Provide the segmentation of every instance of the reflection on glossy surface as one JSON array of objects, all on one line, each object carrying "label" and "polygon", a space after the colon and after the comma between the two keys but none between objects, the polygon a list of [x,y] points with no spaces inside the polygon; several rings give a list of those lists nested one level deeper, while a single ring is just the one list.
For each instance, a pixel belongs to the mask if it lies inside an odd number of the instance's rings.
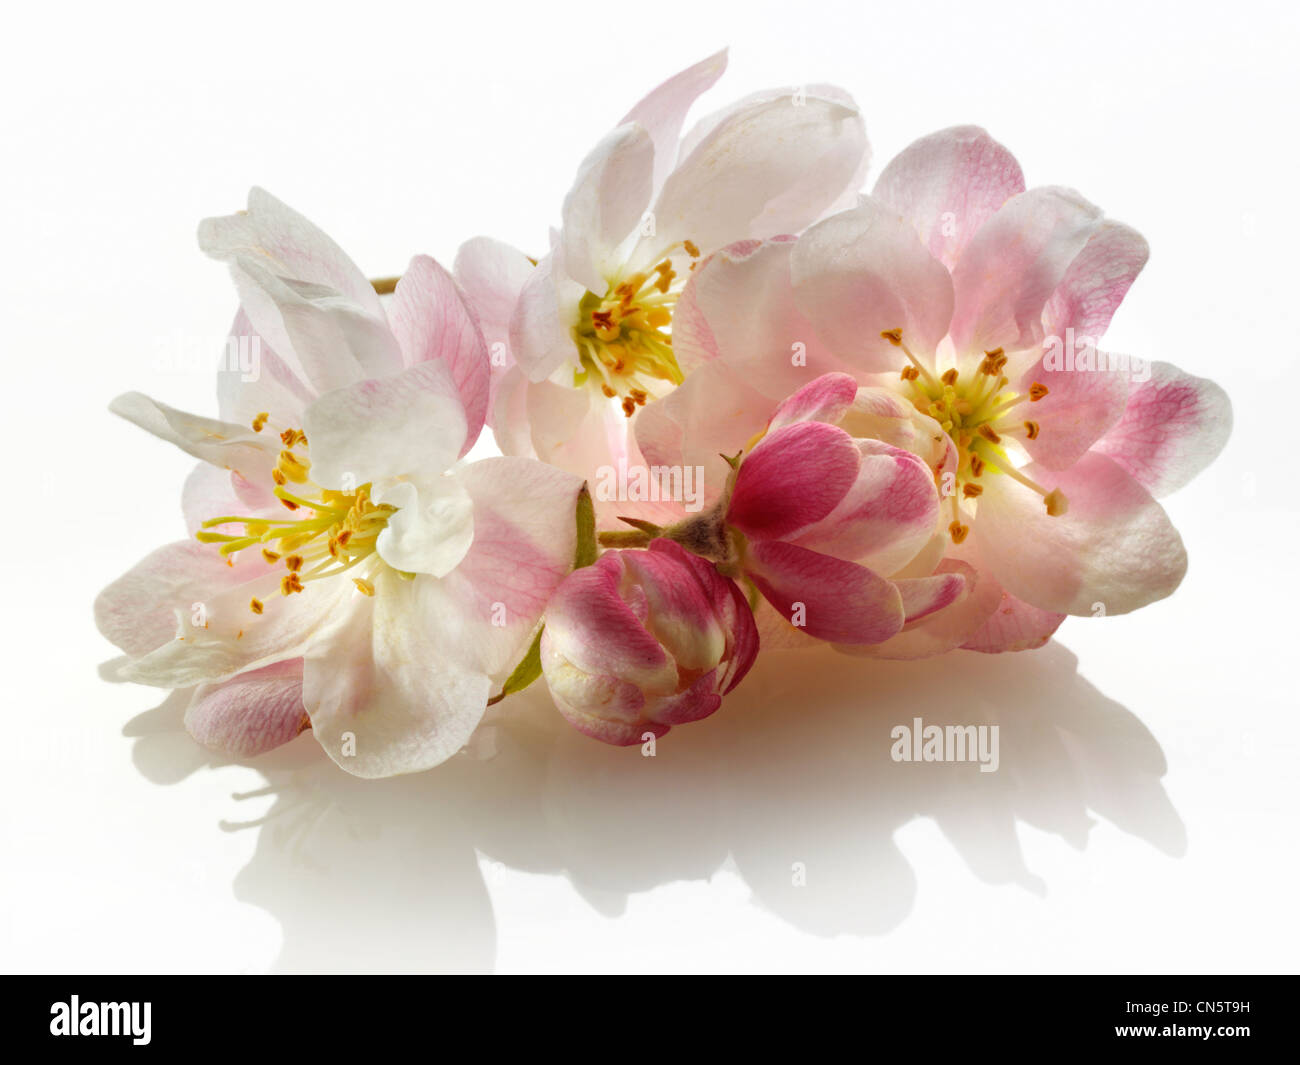
[{"label": "reflection on glossy surface", "polygon": [[[849,659],[821,649],[766,656],[714,718],[675,730],[658,742],[656,757],[596,743],[567,728],[538,687],[502,705],[470,751],[431,773],[382,781],[360,781],[336,769],[306,737],[254,762],[275,801],[266,817],[241,821],[237,796],[226,828],[258,832],[256,854],[234,883],[237,897],[271,912],[285,932],[277,970],[490,970],[495,960],[495,924],[476,851],[516,869],[562,875],[601,913],[619,913],[628,895],[681,879],[707,879],[730,859],[760,904],[796,927],[818,935],[884,933],[906,920],[916,895],[916,875],[892,839],[896,830],[917,817],[932,818],[978,878],[1041,894],[1048,889],[1025,865],[1017,834],[1018,822],[1049,832],[1082,850],[1097,816],[1169,854],[1182,855],[1186,833],[1160,782],[1166,767],[1159,745],[1138,719],[1080,678],[1072,653],[1055,642],[1036,652],[995,657],[960,652],[942,661],[895,663]],[[889,730],[917,716],[937,725],[1000,725],[1000,769],[984,775],[972,764],[894,763]],[[178,732],[185,699],[176,696],[130,723],[137,767],[156,783],[173,783],[201,766],[224,764]],[[805,886],[794,885],[796,864],[807,874]]]}]

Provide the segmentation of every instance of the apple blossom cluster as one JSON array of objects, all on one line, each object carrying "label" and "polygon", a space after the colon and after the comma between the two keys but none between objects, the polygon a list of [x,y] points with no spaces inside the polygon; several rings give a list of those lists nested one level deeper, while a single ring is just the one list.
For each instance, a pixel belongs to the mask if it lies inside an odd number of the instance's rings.
[{"label": "apple blossom cluster", "polygon": [[[396,282],[371,281],[322,230],[259,188],[240,212],[201,223],[200,249],[229,268],[239,298],[227,348],[255,356],[221,364],[216,418],[184,412],[130,392],[110,408],[199,461],[180,493],[188,536],[156,549],[99,595],[96,621],[123,655],[104,668],[112,678],[190,692],[185,725],[200,743],[239,756],[257,755],[307,731],[343,769],[366,778],[429,769],[464,748],[488,707],[542,677],[561,715],[589,737],[627,746],[714,713],[763,651],[826,643],[849,655],[891,659],[1039,648],[1069,615],[1123,614],[1170,595],[1187,569],[1183,544],[1157,498],[1185,484],[1218,455],[1231,428],[1230,403],[1220,387],[1166,364],[1115,356],[1097,346],[1148,255],[1145,240],[1067,187],[1027,187],[1016,159],[979,127],[956,127],[921,138],[892,160],[864,192],[870,157],[862,116],[849,94],[826,85],[751,94],[685,128],[687,112],[724,72],[725,53],[687,69],[648,94],[583,159],[540,259],[483,236],[464,243],[451,271],[418,254]],[[469,457],[488,429],[500,455]]]}]

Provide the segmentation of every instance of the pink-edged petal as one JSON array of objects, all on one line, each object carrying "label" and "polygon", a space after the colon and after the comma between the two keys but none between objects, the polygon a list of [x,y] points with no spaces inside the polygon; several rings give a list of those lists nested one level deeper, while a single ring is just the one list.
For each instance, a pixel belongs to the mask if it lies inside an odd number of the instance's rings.
[{"label": "pink-edged petal", "polygon": [[361,272],[323,232],[261,189],[251,191],[247,211],[203,221],[199,228],[199,245],[209,256],[228,263],[250,323],[302,380],[318,392],[338,387],[362,377],[392,372],[400,366],[400,355],[387,326],[379,297]]},{"label": "pink-edged petal", "polygon": [[231,272],[243,309],[256,332],[265,339],[297,377],[312,391],[318,393],[347,385],[363,377],[389,374],[401,368],[401,354],[385,319],[369,313],[331,288],[280,276],[265,259],[241,255],[231,262]]},{"label": "pink-edged petal", "polygon": [[853,404],[858,390],[856,380],[848,374],[832,373],[817,378],[791,395],[778,406],[768,424],[768,432],[772,432],[785,426],[801,422],[816,421],[837,425]]},{"label": "pink-edged petal", "polygon": [[[1035,649],[1045,645],[1068,615],[1041,609],[1011,595],[997,580],[981,556],[978,537],[971,537],[953,551],[960,552],[962,563],[970,568],[975,584],[975,593],[983,605],[982,621],[968,632],[960,645],[963,649],[985,653],[1000,653]],[[950,558],[944,560],[943,566],[955,561]]]},{"label": "pink-edged petal", "polygon": [[957,594],[941,608],[911,619],[895,637],[873,646],[837,646],[836,650],[857,656],[890,659],[915,659],[942,654],[962,646],[987,623],[1002,594],[1000,586],[986,573],[979,573],[966,561],[948,558],[940,563],[934,577],[924,579],[929,581],[959,579],[962,584]]},{"label": "pink-edged petal", "polygon": [[910,352],[932,363],[935,348],[948,332],[954,303],[953,286],[948,270],[926,250],[911,225],[880,204],[866,198],[857,208],[834,215],[809,229],[798,241],[791,258],[791,274],[798,306],[813,324],[822,340],[846,367],[864,373],[898,369],[901,352],[880,334],[885,331],[899,329]]},{"label": "pink-edged petal", "polygon": [[1014,597],[997,586],[990,574],[982,574],[981,578],[989,581],[1000,592],[996,605],[983,626],[961,645],[964,649],[986,653],[1000,653],[1035,649],[1046,644],[1068,615],[1040,609]]},{"label": "pink-edged petal", "polygon": [[636,443],[647,467],[691,468],[699,497],[690,504],[695,511],[709,508],[721,495],[727,484],[730,470],[723,456],[737,456],[763,428],[772,410],[772,399],[749,387],[741,375],[721,361],[706,365],[690,375],[682,386],[640,410],[633,422]]},{"label": "pink-edged petal", "polygon": [[295,659],[240,674],[223,683],[200,686],[195,692],[185,714],[185,725],[191,736],[205,747],[237,757],[252,757],[288,743],[308,726],[302,698],[302,659]]},{"label": "pink-edged petal", "polygon": [[[633,686],[606,676],[591,678],[591,687],[582,703],[583,707],[591,706],[602,715],[579,708],[565,699],[553,696],[557,708],[568,723],[587,737],[615,746],[634,746],[643,742],[646,735],[660,737],[670,730],[670,725],[657,723],[640,718],[645,697]],[[548,671],[559,667],[548,663]]]},{"label": "pink-edged petal", "polygon": [[891,389],[862,387],[858,389],[852,406],[838,422],[841,428],[857,439],[874,439],[917,455],[940,479],[943,473],[956,470],[957,452],[952,439],[933,418],[918,411],[915,405]]},{"label": "pink-edged petal", "polygon": [[819,640],[848,644],[876,644],[895,636],[905,622],[901,597],[895,585],[862,566],[782,542],[760,541],[749,545],[745,566],[747,575],[781,616]]},{"label": "pink-edged petal", "polygon": [[510,326],[515,307],[525,284],[535,269],[534,263],[522,252],[504,243],[485,237],[477,237],[465,242],[458,251],[452,272],[477,318],[489,353],[490,391],[487,416],[489,425],[495,425],[499,394],[506,374],[516,366],[510,347]]},{"label": "pink-edged petal", "polygon": [[1053,352],[1029,368],[1015,387],[1017,393],[1026,394],[1035,383],[1048,388],[1048,394],[1038,401],[1016,407],[1017,415],[1037,422],[1040,431],[1034,439],[1022,438],[1022,444],[1033,460],[1052,470],[1063,469],[1073,464],[1121,418],[1128,397],[1129,385],[1126,373],[1106,368],[1107,355],[1097,352],[1098,369],[1048,369],[1048,364],[1055,365]]},{"label": "pink-edged petal", "polygon": [[817,523],[800,531],[792,542],[812,550],[861,563],[882,574],[893,574],[909,562],[931,539],[939,517],[939,498],[932,472],[916,455],[866,438],[855,442],[862,457],[855,481],[832,511]]},{"label": "pink-edged petal", "polygon": [[615,468],[619,460],[628,457],[630,433],[629,421],[617,404],[586,388],[574,388],[549,382],[528,383],[523,399],[532,448],[538,459],[586,479],[594,477],[601,467]]},{"label": "pink-edged petal", "polygon": [[1170,364],[1156,361],[1149,366],[1150,379],[1132,384],[1127,404],[1119,421],[1094,448],[1109,457],[1155,496],[1160,497],[1182,487],[1213,461],[1225,445],[1232,428],[1232,405],[1225,391],[1213,381],[1193,376]]},{"label": "pink-edged petal", "polygon": [[689,376],[715,359],[724,361],[748,383],[774,400],[784,398],[822,374],[844,368],[829,352],[814,327],[797,307],[791,281],[791,254],[796,242],[787,237],[763,242],[739,242],[714,253],[696,267],[678,303],[673,322],[673,350],[683,372]]},{"label": "pink-edged petal", "polygon": [[304,412],[303,427],[310,442],[313,481],[324,488],[353,491],[360,485],[391,477],[436,475],[449,468],[461,453],[466,438],[467,420],[449,367],[441,361],[422,362],[389,377],[363,381],[322,395]]},{"label": "pink-edged petal", "polygon": [[408,368],[426,362],[440,362],[447,367],[463,407],[467,428],[461,455],[473,446],[486,419],[490,390],[488,349],[473,312],[449,273],[434,260],[426,256],[416,256],[395,288],[391,312],[392,328]]},{"label": "pink-edged petal", "polygon": [[159,547],[99,593],[94,605],[95,620],[100,632],[128,655],[138,657],[174,641],[178,630],[178,613],[191,614],[196,606],[207,603],[222,590],[249,580],[256,570],[245,564],[231,567],[213,546],[187,540]]},{"label": "pink-edged petal", "polygon": [[954,571],[939,573],[926,577],[895,580],[894,583],[901,597],[906,624],[912,624],[927,618],[931,615],[956,603],[967,590],[967,582],[964,573]]},{"label": "pink-edged petal", "polygon": [[564,202],[562,235],[565,268],[569,276],[589,290],[604,295],[612,263],[611,255],[634,230],[649,205],[653,190],[654,156],[655,148],[649,133],[639,125],[629,124],[618,127],[605,136],[582,162],[573,185]]},{"label": "pink-edged petal", "polygon": [[727,634],[719,618],[719,606],[724,608],[731,602],[728,582],[706,561],[690,554],[672,541],[656,540],[647,551],[627,551],[622,556],[629,577],[636,580],[645,598],[649,631],[671,656],[679,669],[692,670],[709,669],[723,658],[727,649]]},{"label": "pink-edged petal", "polygon": [[221,468],[238,472],[250,480],[261,480],[268,475],[280,448],[278,440],[271,434],[258,435],[250,428],[189,413],[158,402],[140,393],[130,392],[116,397],[108,406],[112,412],[179,448],[197,459]]},{"label": "pink-edged petal", "polygon": [[304,661],[303,698],[317,740],[338,766],[359,777],[376,778],[429,769],[447,760],[464,746],[482,718],[491,689],[490,678],[446,657],[417,608],[419,584],[430,577],[407,581],[386,570],[375,583],[375,593],[348,613],[347,621],[313,644]]},{"label": "pink-edged petal", "polygon": [[702,249],[711,250],[745,238],[764,238],[803,230],[840,196],[857,171],[866,147],[865,129],[856,108],[841,101],[812,96],[803,99],[794,93],[757,100],[731,111],[715,123],[669,175],[654,208],[658,240],[667,245],[688,238]]},{"label": "pink-edged petal", "polygon": [[1145,239],[1129,226],[1105,219],[1073,261],[1044,309],[1045,327],[1050,334],[1064,336],[1067,328],[1072,328],[1079,337],[1086,336],[1097,342],[1104,336],[1113,315],[1149,257],[1149,247]]},{"label": "pink-edged petal", "polygon": [[830,513],[855,483],[861,461],[857,446],[845,432],[823,423],[809,422],[787,426],[765,437],[741,463],[727,513],[727,522],[752,538],[777,539],[811,525]]},{"label": "pink-edged petal", "polygon": [[703,674],[687,689],[673,696],[657,701],[650,715],[650,720],[669,726],[675,726],[700,720],[711,715],[721,707],[722,697],[717,690],[717,669]]},{"label": "pink-edged petal", "polygon": [[[178,688],[224,680],[243,671],[302,656],[314,641],[347,617],[350,601],[365,598],[346,578],[311,582],[304,592],[283,597],[278,593],[282,572],[272,570],[258,559],[240,563],[244,583],[212,591],[189,604],[178,603],[174,609],[173,638],[143,656],[118,667],[118,679],[160,687]],[[250,601],[255,597],[265,604],[262,616],[250,611]],[[259,567],[265,573],[248,580],[247,568]]]},{"label": "pink-edged petal", "polygon": [[933,133],[910,144],[884,168],[871,195],[913,225],[931,254],[950,269],[957,263],[965,247],[982,226],[1008,199],[1026,190],[1022,170],[1013,155],[978,126],[959,126]]},{"label": "pink-edged petal", "polygon": [[242,307],[236,314],[217,374],[219,413],[222,420],[248,427],[259,414],[269,413],[280,423],[298,425],[302,411],[314,397],[314,393],[253,327]]},{"label": "pink-edged petal", "polygon": [[1069,189],[1041,186],[1014,197],[980,228],[963,252],[952,273],[955,300],[950,333],[957,353],[978,357],[981,352],[999,347],[1012,352],[1037,346],[1044,335],[1043,310],[1076,257],[1103,222],[1100,210]]},{"label": "pink-edged petal", "polygon": [[644,128],[652,140],[654,149],[654,188],[659,189],[677,161],[680,134],[688,111],[697,98],[714,85],[726,69],[728,52],[725,48],[678,73],[654,89],[628,112],[619,125],[634,123]]},{"label": "pink-edged petal", "polygon": [[1105,455],[1090,452],[1069,470],[1055,472],[1030,465],[1023,471],[1044,486],[1061,490],[1068,501],[1068,513],[1049,517],[1039,495],[1006,475],[985,475],[973,532],[984,561],[1007,592],[1044,610],[1075,615],[1123,614],[1170,595],[1183,578],[1187,563],[1185,548],[1163,509],[1138,482]]},{"label": "pink-edged petal", "polygon": [[200,223],[198,237],[201,249],[212,258],[229,262],[243,255],[265,260],[279,276],[334,289],[367,313],[381,319],[383,315],[379,297],[363,273],[336,243],[314,224],[263,189],[254,186],[249,192],[246,210],[228,216],[209,218]]},{"label": "pink-edged petal", "polygon": [[469,464],[457,474],[473,503],[473,543],[458,567],[441,580],[421,583],[421,607],[446,656],[495,677],[509,672],[523,656],[553,592],[572,568],[576,545],[575,507],[580,480],[560,470],[525,458],[493,457]]},{"label": "pink-edged petal", "polygon": [[[678,676],[674,662],[654,636],[644,626],[646,607],[644,600],[629,602],[623,598],[622,587],[626,572],[623,552],[610,552],[601,556],[594,565],[574,572],[559,587],[548,605],[542,643],[544,660],[567,664],[587,677],[617,677],[621,683],[633,685],[641,691],[669,693],[676,689]],[[629,713],[640,709],[628,703],[624,707]],[[617,694],[611,687],[610,698]],[[625,705],[620,695],[618,705]]]}]

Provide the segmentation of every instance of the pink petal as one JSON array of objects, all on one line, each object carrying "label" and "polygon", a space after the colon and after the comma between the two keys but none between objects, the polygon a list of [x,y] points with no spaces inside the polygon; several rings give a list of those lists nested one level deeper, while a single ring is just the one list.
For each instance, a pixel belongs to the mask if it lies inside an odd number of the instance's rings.
[{"label": "pink petal", "polygon": [[[494,344],[503,342],[508,348],[510,323],[514,308],[524,285],[536,267],[524,253],[502,242],[485,237],[477,237],[464,242],[458,251],[453,268],[454,277],[469,303],[479,323],[490,353]],[[493,368],[502,371],[514,362],[509,358]]]},{"label": "pink petal", "polygon": [[800,627],[816,639],[845,644],[880,643],[896,634],[905,622],[900,594],[894,585],[862,566],[782,542],[760,541],[749,545],[745,572],[780,615],[790,622],[804,621]]},{"label": "pink petal", "polygon": [[239,757],[252,757],[295,739],[307,724],[302,697],[302,659],[295,659],[240,674],[223,683],[199,686],[185,713],[185,726],[195,740],[208,748]]},{"label": "pink petal", "polygon": [[439,648],[451,659],[493,676],[505,674],[523,657],[553,593],[572,568],[576,542],[575,505],[581,481],[557,468],[524,458],[495,457],[468,464],[459,471],[459,479],[473,501],[473,543],[459,566],[442,580],[422,582],[419,600]]},{"label": "pink petal", "polygon": [[650,715],[650,720],[664,725],[675,726],[700,720],[716,712],[722,704],[722,697],[717,690],[717,670],[711,670],[698,678],[692,685],[682,692],[656,702]]},{"label": "pink petal", "polygon": [[981,227],[964,251],[952,274],[955,300],[950,333],[957,353],[975,355],[1000,346],[1011,352],[1037,346],[1043,335],[1042,311],[1076,257],[1102,223],[1101,211],[1071,190],[1053,187],[1035,188],[1012,198]]},{"label": "pink petal", "polygon": [[175,641],[180,626],[178,613],[188,617],[196,604],[206,604],[223,589],[239,585],[260,571],[248,560],[241,559],[239,566],[229,566],[213,545],[206,545],[190,539],[156,549],[101,592],[94,603],[95,620],[100,632],[129,656],[139,657]]},{"label": "pink petal", "polygon": [[803,547],[860,563],[880,573],[893,574],[909,562],[927,543],[935,530],[939,512],[939,499],[932,471],[916,456],[873,440],[858,440],[861,462],[854,484],[826,517],[800,532],[793,541]]},{"label": "pink petal", "polygon": [[898,579],[893,582],[900,593],[906,624],[912,624],[952,605],[965,594],[967,581],[961,572],[947,572],[921,578]]},{"label": "pink petal", "polygon": [[768,432],[799,422],[816,421],[837,425],[853,404],[858,390],[856,380],[847,374],[831,373],[819,377],[790,396],[779,405],[768,424]]},{"label": "pink petal", "polygon": [[390,318],[406,367],[428,362],[440,362],[447,367],[463,407],[467,428],[461,455],[470,449],[477,439],[486,418],[489,398],[489,357],[486,343],[472,311],[449,273],[428,256],[415,256],[394,291]]},{"label": "pink petal", "polygon": [[573,572],[558,588],[547,608],[543,644],[546,653],[569,663],[586,675],[615,677],[642,690],[672,692],[677,684],[676,667],[656,638],[644,628],[645,602],[628,604],[621,591],[627,573],[622,552],[606,552],[592,566]]},{"label": "pink petal", "polygon": [[1096,446],[1095,450],[1108,456],[1157,498],[1182,487],[1213,461],[1225,445],[1232,428],[1231,402],[1222,388],[1210,380],[1195,377],[1166,362],[1152,362],[1148,381],[1134,383],[1121,419]]},{"label": "pink petal", "polygon": [[1106,219],[1092,235],[1084,247],[1075,258],[1046,306],[1044,315],[1047,331],[1063,337],[1066,328],[1073,328],[1076,334],[1098,341],[1103,337],[1116,310],[1148,259],[1149,247],[1144,238],[1131,227]]},{"label": "pink petal", "polygon": [[978,126],[959,126],[933,133],[912,143],[889,163],[879,177],[871,195],[913,224],[930,253],[951,270],[969,242],[982,226],[1009,198],[1026,190],[1022,171],[1013,155]]},{"label": "pink petal", "polygon": [[829,514],[854,484],[861,462],[857,446],[845,432],[820,422],[804,422],[782,428],[764,438],[741,462],[726,520],[748,536],[763,539],[780,538],[808,526]]},{"label": "pink petal", "polygon": [[967,562],[953,558],[946,558],[939,565],[937,572],[943,578],[956,578],[962,581],[960,592],[944,607],[913,619],[894,637],[875,646],[838,646],[836,650],[859,656],[889,659],[914,659],[942,654],[961,646],[982,628],[999,602],[1003,590],[988,574],[978,572]]},{"label": "pink petal", "polygon": [[516,303],[535,266],[523,253],[504,243],[484,237],[476,237],[463,244],[457,254],[452,274],[478,320],[489,355],[490,389],[487,412],[488,424],[495,424],[499,392],[506,374],[516,366],[510,347],[510,325]]},{"label": "pink petal", "polygon": [[994,610],[982,627],[960,646],[966,649],[986,653],[1011,652],[1038,648],[1046,644],[1068,615],[1042,610],[1016,598],[1000,588],[990,575],[980,575],[999,590],[1000,594]]},{"label": "pink petal", "polygon": [[985,475],[974,531],[980,553],[999,582],[1012,595],[1046,611],[1089,616],[1101,611],[1108,615],[1123,614],[1172,594],[1185,573],[1187,561],[1182,542],[1162,508],[1137,481],[1106,456],[1090,452],[1068,470],[1055,472],[1029,465],[1024,472],[1046,488],[1059,488],[1069,501],[1067,514],[1049,517],[1039,495],[1004,474]]},{"label": "pink petal", "polygon": [[669,541],[656,541],[648,551],[624,551],[622,558],[628,579],[635,580],[645,598],[649,631],[670,655],[679,669],[688,670],[709,669],[723,658],[726,649],[727,635],[719,622],[714,603],[725,593],[723,581],[710,564]]},{"label": "pink petal", "polygon": [[[1024,395],[1035,382],[1048,387],[1048,394],[1040,400],[1016,408],[1017,414],[1038,423],[1040,431],[1035,439],[1022,438],[1023,445],[1033,460],[1052,470],[1063,469],[1073,464],[1121,418],[1128,396],[1129,385],[1125,373],[1107,368],[1089,369],[1046,369],[1047,355],[1027,370],[1014,389]],[[1099,366],[1105,367],[1108,356],[1098,351]]]},{"label": "pink petal", "polygon": [[857,208],[834,215],[809,229],[798,241],[791,258],[791,271],[797,304],[816,329],[819,337],[846,367],[861,373],[897,370],[901,354],[881,333],[899,328],[909,349],[919,358],[931,361],[937,345],[948,332],[953,308],[953,286],[948,270],[926,250],[911,225],[880,204],[866,199]]},{"label": "pink petal", "polygon": [[721,495],[731,470],[721,456],[737,456],[763,428],[772,410],[773,400],[748,386],[742,376],[721,360],[706,364],[689,375],[683,385],[642,409],[633,421],[636,443],[647,465],[695,467],[704,485],[699,509],[707,509]]},{"label": "pink petal", "polygon": [[792,238],[776,238],[767,242],[741,241],[712,254],[694,270],[676,308],[673,326],[673,349],[682,370],[688,376],[714,359],[724,360],[748,385],[775,400],[784,398],[823,374],[845,368],[831,355],[815,329],[796,304],[791,281],[791,255],[795,244]]}]

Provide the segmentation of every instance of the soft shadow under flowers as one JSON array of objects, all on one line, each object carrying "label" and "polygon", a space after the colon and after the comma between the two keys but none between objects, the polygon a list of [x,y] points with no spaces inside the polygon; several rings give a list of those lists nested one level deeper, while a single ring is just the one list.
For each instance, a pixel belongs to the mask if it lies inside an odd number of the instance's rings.
[{"label": "soft shadow under flowers", "polygon": [[[235,880],[236,897],[268,910],[284,927],[279,970],[489,970],[495,961],[495,923],[478,855],[527,871],[564,875],[601,913],[620,913],[629,894],[681,879],[706,879],[730,862],[752,890],[755,902],[801,929],[821,935],[885,933],[907,919],[916,895],[916,874],[894,842],[895,831],[919,816],[933,819],[977,877],[1041,895],[1048,889],[1026,866],[1017,835],[1021,822],[1084,849],[1096,815],[1172,856],[1185,850],[1185,829],[1160,784],[1166,765],[1159,744],[1137,718],[1078,676],[1075,656],[1055,642],[1036,652],[997,656],[958,652],[940,670],[925,662],[864,662],[821,650],[768,655],[712,719],[671,732],[648,758],[637,748],[610,748],[574,733],[560,718],[540,685],[500,706],[469,750],[433,772],[381,781],[356,780],[325,759],[307,737],[254,762],[275,800],[265,817],[244,818],[237,795],[226,828],[259,831],[255,855]],[[981,774],[975,764],[893,763],[890,730],[919,716],[929,725],[1000,725],[999,771]],[[155,783],[172,783],[198,768],[228,763],[197,748],[178,728],[185,700],[174,697],[130,723],[137,766]]]}]

